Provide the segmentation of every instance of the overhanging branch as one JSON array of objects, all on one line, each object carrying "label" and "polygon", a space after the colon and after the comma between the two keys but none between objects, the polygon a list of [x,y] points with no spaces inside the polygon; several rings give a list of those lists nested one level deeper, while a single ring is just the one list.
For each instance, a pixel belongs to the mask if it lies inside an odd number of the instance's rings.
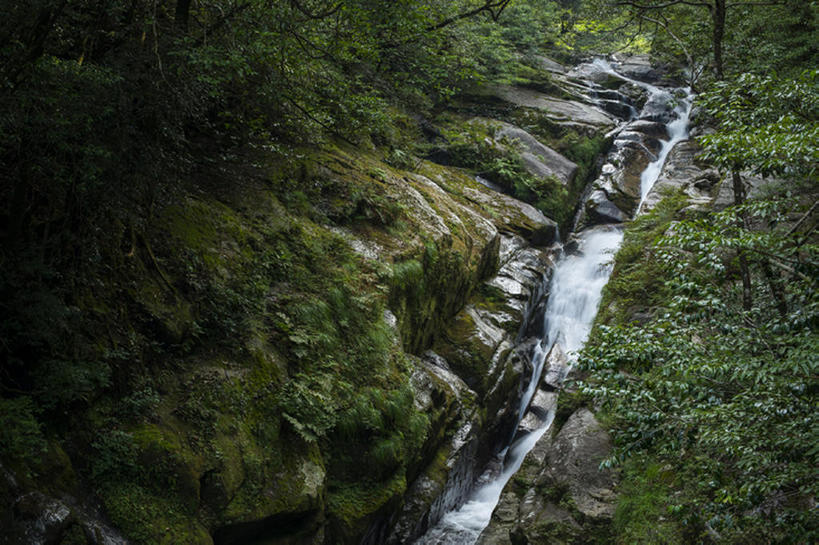
[{"label": "overhanging branch", "polygon": [[453,16],[426,28],[427,31],[433,31],[438,30],[460,20],[475,16],[483,12],[488,12],[493,20],[497,21],[503,11],[509,4],[512,0],[486,0],[483,5],[460,14]]}]

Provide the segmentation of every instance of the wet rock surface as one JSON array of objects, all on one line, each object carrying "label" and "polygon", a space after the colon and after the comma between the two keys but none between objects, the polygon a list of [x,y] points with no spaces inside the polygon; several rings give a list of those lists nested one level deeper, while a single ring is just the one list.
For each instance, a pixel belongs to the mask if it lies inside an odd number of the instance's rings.
[{"label": "wet rock surface", "polygon": [[[654,87],[647,83],[642,88],[647,97],[638,115],[620,126],[613,134],[613,145],[605,160],[599,176],[592,184],[578,218],[578,226],[585,227],[600,224],[623,222],[634,216],[642,198],[642,175],[648,165],[658,159],[665,142],[671,139],[668,128],[670,123],[681,117],[680,101],[685,93],[679,89],[669,89]],[[643,65],[643,60],[633,62],[635,72],[640,74],[641,78],[630,76],[645,82],[654,81],[651,71],[635,68]],[[609,73],[606,64],[588,63],[583,70],[595,73]],[[654,188],[672,185],[676,182],[656,184]],[[693,157],[689,154],[680,160],[685,161]],[[632,87],[641,87],[633,82],[627,84]]]},{"label": "wet rock surface", "polygon": [[653,209],[665,195],[677,191],[682,191],[690,202],[690,206],[701,207],[712,204],[715,197],[720,177],[717,171],[700,165],[696,157],[701,150],[694,140],[689,140],[680,143],[670,152],[659,178],[647,195],[640,212],[647,212]]},{"label": "wet rock surface", "polygon": [[530,452],[512,484],[505,490],[488,526],[478,540],[478,545],[509,545],[521,543],[548,543],[557,545],[565,543],[607,543],[605,529],[610,523],[614,510],[616,478],[609,470],[598,470],[599,463],[611,451],[611,439],[590,411],[584,408],[574,412],[556,435],[545,434]]},{"label": "wet rock surface", "polygon": [[454,395],[455,405],[452,409],[461,415],[454,426],[455,430],[450,441],[443,444],[436,453],[434,462],[411,484],[406,494],[406,501],[391,522],[392,530],[380,543],[399,545],[411,542],[423,533],[431,520],[436,520],[461,502],[472,486],[478,449],[480,422],[473,404],[475,395],[459,377],[450,370],[447,361],[433,351],[427,351],[413,376],[413,385],[416,390],[416,402],[423,411],[433,411],[440,402],[435,400],[442,395]]},{"label": "wet rock surface", "polygon": [[[643,204],[644,212],[655,205],[659,195],[672,190],[683,190],[694,208],[718,198],[717,175],[696,163],[696,145],[687,139],[688,99],[682,91],[655,87],[650,83],[662,83],[661,74],[650,66],[645,58],[618,59],[618,77],[605,62],[588,62],[568,72],[568,76],[592,81],[595,95],[603,100],[617,100],[623,104],[620,118],[628,105],[640,104],[640,112],[612,131],[613,145],[601,167],[600,174],[587,191],[577,222],[581,229],[600,224],[619,224],[634,216],[643,197],[643,178],[656,183]],[[616,475],[608,470],[599,470],[599,464],[612,451],[611,439],[590,410],[582,408],[572,413],[560,429],[547,431],[526,457],[520,470],[506,485],[490,522],[477,541],[479,545],[519,544],[609,543],[608,534],[615,507]],[[571,366],[557,341],[546,356],[540,386],[518,432],[522,438],[541,416],[544,392],[557,395]],[[563,250],[573,256],[582,245],[570,237]]]},{"label": "wet rock surface", "polygon": [[566,377],[570,367],[568,359],[559,343],[554,343],[546,357],[544,373],[542,379],[543,387],[548,389],[555,390],[561,388]]},{"label": "wet rock surface", "polygon": [[109,525],[96,508],[82,503],[74,497],[65,495],[58,498],[35,490],[27,491],[7,469],[0,465],[0,497],[10,503],[11,510],[7,512],[8,518],[0,518],[0,545],[60,545],[67,542],[91,545],[129,545],[127,541],[114,529]]}]

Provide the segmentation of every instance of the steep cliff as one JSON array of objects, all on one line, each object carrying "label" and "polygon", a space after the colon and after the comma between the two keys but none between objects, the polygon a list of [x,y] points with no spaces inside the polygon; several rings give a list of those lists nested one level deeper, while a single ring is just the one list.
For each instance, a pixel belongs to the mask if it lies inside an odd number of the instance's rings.
[{"label": "steep cliff", "polygon": [[[19,431],[30,443],[3,461],[3,543],[242,543],[261,538],[267,543],[405,543],[465,498],[476,473],[513,434],[523,382],[532,371],[520,345],[533,311],[543,297],[558,235],[558,224],[512,194],[568,217],[614,121],[587,97],[575,102],[510,87],[498,91],[499,98],[473,97],[465,111],[481,107],[499,121],[470,122],[470,114],[454,111],[431,136],[431,157],[451,167],[416,158],[409,162],[344,144],[279,152],[260,149],[222,165],[220,172],[202,167],[202,178],[184,188],[143,227],[123,225],[99,258],[103,266],[56,325],[72,337],[78,359],[53,363],[41,401],[52,425]],[[529,186],[514,188],[502,172],[481,170],[492,157],[525,170]],[[467,161],[472,144],[489,154]],[[531,133],[509,123],[529,119]],[[23,420],[32,408],[22,405],[15,408]],[[458,140],[458,133],[477,135],[475,140]],[[476,169],[494,182],[474,177]]]}]

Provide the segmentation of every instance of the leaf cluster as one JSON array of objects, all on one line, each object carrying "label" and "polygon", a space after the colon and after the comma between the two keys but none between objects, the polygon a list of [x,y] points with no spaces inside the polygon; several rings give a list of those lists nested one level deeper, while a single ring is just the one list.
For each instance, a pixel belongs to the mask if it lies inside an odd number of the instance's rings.
[{"label": "leaf cluster", "polygon": [[[681,524],[714,530],[728,543],[744,543],[750,534],[777,542],[812,540],[818,529],[809,520],[807,501],[817,493],[814,471],[819,458],[816,442],[816,394],[819,389],[817,360],[819,309],[815,280],[819,267],[815,240],[793,232],[785,216],[795,202],[781,198],[750,202],[703,219],[678,222],[654,245],[653,255],[664,274],[667,312],[645,325],[602,326],[581,357],[581,365],[592,374],[582,389],[604,403],[611,417],[616,450],[605,466],[648,455],[686,475],[678,497],[670,503],[670,511]],[[745,313],[740,306],[735,258],[742,251],[753,270],[755,306]],[[744,215],[755,228],[747,229],[737,219]]]},{"label": "leaf cluster", "polygon": [[709,91],[699,96],[697,101],[716,122],[718,131],[701,137],[700,141],[704,148],[703,158],[723,169],[749,170],[762,175],[776,175],[807,179],[815,178],[819,161],[819,70],[808,70],[796,79],[782,79],[770,75],[742,74],[735,81],[715,83]]}]

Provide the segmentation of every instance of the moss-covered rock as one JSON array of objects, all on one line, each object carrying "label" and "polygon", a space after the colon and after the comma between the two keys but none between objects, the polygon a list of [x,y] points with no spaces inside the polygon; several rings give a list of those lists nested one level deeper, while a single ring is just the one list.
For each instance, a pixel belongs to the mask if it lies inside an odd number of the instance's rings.
[{"label": "moss-covered rock", "polygon": [[[450,490],[468,491],[475,468],[507,433],[526,363],[512,347],[540,294],[558,226],[535,207],[484,187],[469,172],[421,160],[414,161],[329,143],[320,148],[293,150],[287,157],[260,151],[249,168],[233,171],[237,179],[201,181],[214,187],[184,187],[144,225],[119,225],[119,247],[111,250],[109,277],[77,296],[75,312],[85,326],[75,334],[87,347],[76,355],[87,359],[96,376],[71,376],[70,393],[53,404],[71,421],[52,436],[36,436],[49,445],[36,480],[0,490],[0,497],[12,501],[34,488],[55,495],[76,494],[78,503],[99,501],[105,515],[131,542],[148,544],[265,542],[278,544],[359,543],[364,536],[388,537],[398,511],[406,506],[408,535],[418,531],[418,524],[454,506]],[[63,528],[67,542],[83,543],[97,518],[74,509]],[[449,361],[440,365],[424,354],[433,347]],[[3,522],[14,514],[0,509]],[[395,327],[384,318],[389,307]]]}]

